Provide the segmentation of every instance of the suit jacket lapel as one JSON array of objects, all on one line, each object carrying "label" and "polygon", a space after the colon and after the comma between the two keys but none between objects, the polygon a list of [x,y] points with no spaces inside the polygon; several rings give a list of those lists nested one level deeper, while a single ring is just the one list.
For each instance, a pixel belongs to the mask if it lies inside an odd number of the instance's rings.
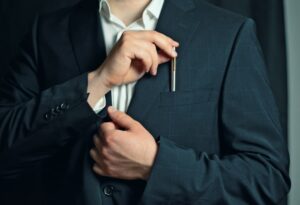
[{"label": "suit jacket lapel", "polygon": [[[180,43],[180,46],[177,51],[179,55],[177,62],[178,69],[184,69],[183,63],[179,57],[185,54],[188,43],[189,38],[193,34],[197,27],[198,23],[195,19],[196,12],[191,10],[195,7],[193,0],[165,0],[165,1],[157,26],[156,30],[172,38]],[[142,122],[144,118],[148,111],[150,111],[154,101],[159,97],[160,92],[165,91],[169,91],[170,79],[170,63],[166,63],[159,66],[158,70],[158,74],[155,78],[149,75],[145,75],[142,79],[140,79],[136,85],[134,94],[130,105],[128,109],[127,113],[135,119]]]},{"label": "suit jacket lapel", "polygon": [[99,7],[99,2],[95,0],[83,1],[76,5],[77,8],[75,10],[71,15],[70,20],[70,37],[73,49],[80,73],[87,72],[96,69],[105,60],[106,56],[106,50],[98,9]]}]

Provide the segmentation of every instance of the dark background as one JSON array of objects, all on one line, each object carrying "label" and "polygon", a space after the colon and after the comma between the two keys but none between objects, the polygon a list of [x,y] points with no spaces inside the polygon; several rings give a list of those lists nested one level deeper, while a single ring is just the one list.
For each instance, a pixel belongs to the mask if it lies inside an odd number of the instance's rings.
[{"label": "dark background", "polygon": [[[205,0],[216,5],[252,18],[256,21],[257,27],[257,33],[265,56],[272,88],[281,114],[281,119],[285,134],[287,137],[287,87],[286,54],[285,36],[284,25],[283,4],[282,0]],[[57,9],[77,3],[80,0],[0,0],[0,75],[2,78],[8,70],[9,63],[14,56],[21,40],[30,27],[32,20],[37,13],[49,12]]]}]

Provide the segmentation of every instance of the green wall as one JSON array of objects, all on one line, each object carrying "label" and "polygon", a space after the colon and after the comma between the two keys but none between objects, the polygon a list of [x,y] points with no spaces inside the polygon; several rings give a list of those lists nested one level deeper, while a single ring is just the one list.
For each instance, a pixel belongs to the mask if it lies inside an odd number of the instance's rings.
[{"label": "green wall", "polygon": [[289,198],[289,205],[300,205],[300,0],[285,0],[286,27],[287,29],[288,67],[288,76],[289,98],[289,141],[291,161],[291,170],[290,170],[292,181],[292,189]]}]

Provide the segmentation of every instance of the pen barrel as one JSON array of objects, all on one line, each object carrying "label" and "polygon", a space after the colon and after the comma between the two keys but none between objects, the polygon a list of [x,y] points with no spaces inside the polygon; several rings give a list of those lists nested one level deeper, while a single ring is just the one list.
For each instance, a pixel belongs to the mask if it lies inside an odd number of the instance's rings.
[{"label": "pen barrel", "polygon": [[176,65],[177,67],[176,63],[177,65],[176,60],[176,58],[173,58],[171,62],[171,91],[174,92],[176,91]]},{"label": "pen barrel", "polygon": [[176,71],[174,70],[172,70],[171,75],[172,75],[171,78],[171,88],[172,92],[175,92],[176,90]]}]

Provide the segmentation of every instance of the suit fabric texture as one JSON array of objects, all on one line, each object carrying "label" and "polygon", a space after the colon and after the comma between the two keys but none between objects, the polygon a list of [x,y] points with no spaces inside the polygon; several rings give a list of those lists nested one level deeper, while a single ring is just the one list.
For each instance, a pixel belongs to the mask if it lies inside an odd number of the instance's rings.
[{"label": "suit fabric texture", "polygon": [[[92,136],[107,114],[96,115],[87,103],[87,73],[97,68],[106,58],[105,48],[98,10],[98,1],[83,1],[76,5],[51,13],[37,16],[31,31],[21,45],[18,57],[12,62],[9,74],[0,83],[0,176],[1,204],[19,204],[42,205],[52,204],[97,205],[115,204],[122,205],[201,205],[267,205],[278,204],[286,195],[290,187],[290,181],[288,173],[289,159],[286,142],[283,136],[276,105],[270,87],[261,50],[255,34],[255,24],[252,20],[215,7],[201,1],[187,0],[166,0],[156,30],[165,34],[180,42],[177,70],[177,92],[170,92],[170,63],[159,65],[157,78],[146,74],[137,84],[134,95],[127,113],[142,124],[159,142],[159,150],[148,181],[136,180],[129,181],[97,176],[91,170],[91,160],[87,154],[92,145]],[[102,189],[109,185],[116,187],[111,196],[104,195]]]}]

